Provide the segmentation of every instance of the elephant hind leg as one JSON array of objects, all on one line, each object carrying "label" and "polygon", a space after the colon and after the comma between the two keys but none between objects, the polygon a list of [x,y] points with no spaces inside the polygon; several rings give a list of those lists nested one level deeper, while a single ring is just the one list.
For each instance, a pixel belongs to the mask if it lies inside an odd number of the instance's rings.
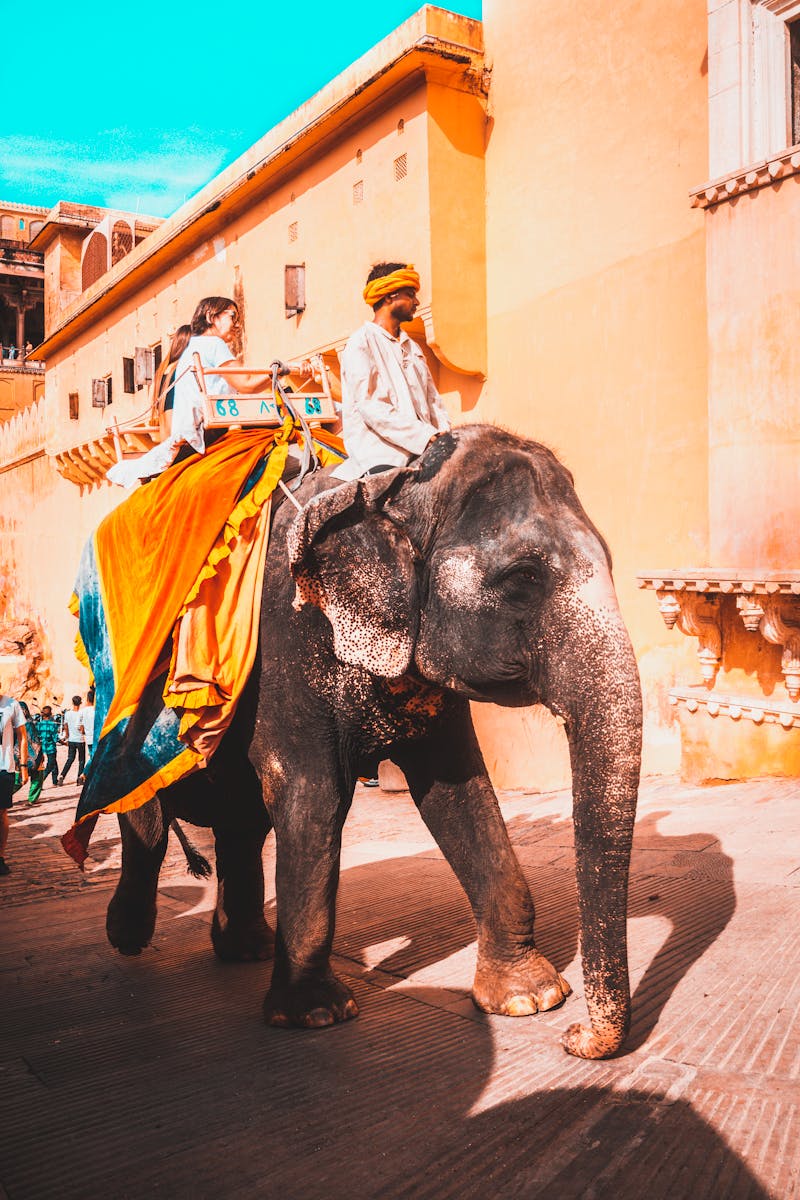
[{"label": "elephant hind leg", "polygon": [[150,943],[155,927],[157,911],[157,892],[159,873],[167,848],[168,829],[159,800],[155,799],[141,809],[129,814],[120,814],[119,819],[122,847],[122,868],[119,882],[107,910],[106,931],[110,944],[125,956],[137,955]]},{"label": "elephant hind leg", "polygon": [[273,826],[263,801],[260,784],[251,769],[241,771],[233,786],[238,791],[236,812],[230,813],[230,795],[220,793],[218,811],[227,815],[214,823],[218,888],[211,933],[214,952],[222,961],[253,961],[271,959],[274,954],[275,940],[273,931],[264,917],[264,878],[262,852],[266,838]]}]

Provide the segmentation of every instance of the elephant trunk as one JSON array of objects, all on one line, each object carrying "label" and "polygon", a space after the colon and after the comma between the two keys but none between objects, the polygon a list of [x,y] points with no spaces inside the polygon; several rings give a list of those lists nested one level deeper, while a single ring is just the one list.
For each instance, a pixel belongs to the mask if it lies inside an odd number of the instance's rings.
[{"label": "elephant trunk", "polygon": [[576,865],[585,994],[591,1028],[576,1024],[567,1029],[563,1043],[568,1052],[581,1057],[602,1059],[618,1051],[630,1027],[630,995],[627,965],[627,897],[629,865],[640,771],[642,703],[638,671],[630,639],[620,616],[609,571],[597,567],[589,585],[580,588],[564,600],[565,620],[560,629],[550,699],[554,710],[566,718],[572,770]]}]

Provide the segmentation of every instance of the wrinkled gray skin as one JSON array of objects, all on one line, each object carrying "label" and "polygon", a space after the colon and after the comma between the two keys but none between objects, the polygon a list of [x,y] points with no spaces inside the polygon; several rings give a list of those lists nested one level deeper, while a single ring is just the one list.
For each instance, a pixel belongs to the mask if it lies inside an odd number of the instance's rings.
[{"label": "wrinkled gray skin", "polygon": [[[138,953],[154,931],[157,877],[166,844],[166,820],[175,815],[215,828],[219,893],[211,938],[221,958],[276,957],[263,1012],[270,1024],[318,1027],[356,1016],[356,1001],[330,968],[342,828],[357,779],[388,756],[405,772],[414,801],[469,898],[478,928],[478,961],[472,997],[484,1011],[522,1016],[561,1004],[570,987],[535,947],[533,902],[509,840],[472,726],[469,700],[519,706],[541,702],[563,718],[570,744],[583,967],[590,1026],[571,1025],[563,1041],[568,1052],[591,1059],[616,1053],[628,1031],[630,1007],[626,947],[627,879],[639,774],[642,702],[635,659],[615,598],[607,548],[580,505],[568,473],[547,449],[490,426],[474,425],[436,439],[417,463],[341,486],[322,473],[306,481],[298,494],[305,511],[284,503],[275,516],[266,569],[259,667],[211,769],[170,788],[158,801],[122,819],[124,871],[108,914],[109,938],[125,953]],[[277,931],[275,942],[263,916],[261,848],[271,826],[276,834]]]}]

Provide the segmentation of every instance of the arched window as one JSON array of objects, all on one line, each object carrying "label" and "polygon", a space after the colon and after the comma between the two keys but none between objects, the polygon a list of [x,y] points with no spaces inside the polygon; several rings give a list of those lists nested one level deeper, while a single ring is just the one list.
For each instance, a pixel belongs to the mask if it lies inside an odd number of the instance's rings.
[{"label": "arched window", "polygon": [[111,266],[115,265],[132,250],[134,242],[132,229],[127,222],[119,220],[114,223],[111,235]]},{"label": "arched window", "polygon": [[108,260],[108,248],[106,236],[95,230],[90,236],[86,245],[82,265],[82,290],[86,290],[106,272]]},{"label": "arched window", "polygon": [[29,228],[29,240],[33,240],[39,232],[44,226],[44,221],[37,220],[31,222]]},{"label": "arched window", "polygon": [[15,221],[13,217],[9,215],[3,215],[0,219],[0,237],[13,240],[15,237]]}]

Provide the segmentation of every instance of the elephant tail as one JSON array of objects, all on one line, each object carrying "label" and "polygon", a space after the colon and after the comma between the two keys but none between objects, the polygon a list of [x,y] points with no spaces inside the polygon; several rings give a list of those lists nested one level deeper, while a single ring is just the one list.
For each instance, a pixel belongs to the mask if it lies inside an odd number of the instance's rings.
[{"label": "elephant tail", "polygon": [[192,843],[177,820],[173,819],[170,824],[184,852],[186,858],[188,871],[194,878],[209,878],[212,872],[211,864],[199,850]]}]

